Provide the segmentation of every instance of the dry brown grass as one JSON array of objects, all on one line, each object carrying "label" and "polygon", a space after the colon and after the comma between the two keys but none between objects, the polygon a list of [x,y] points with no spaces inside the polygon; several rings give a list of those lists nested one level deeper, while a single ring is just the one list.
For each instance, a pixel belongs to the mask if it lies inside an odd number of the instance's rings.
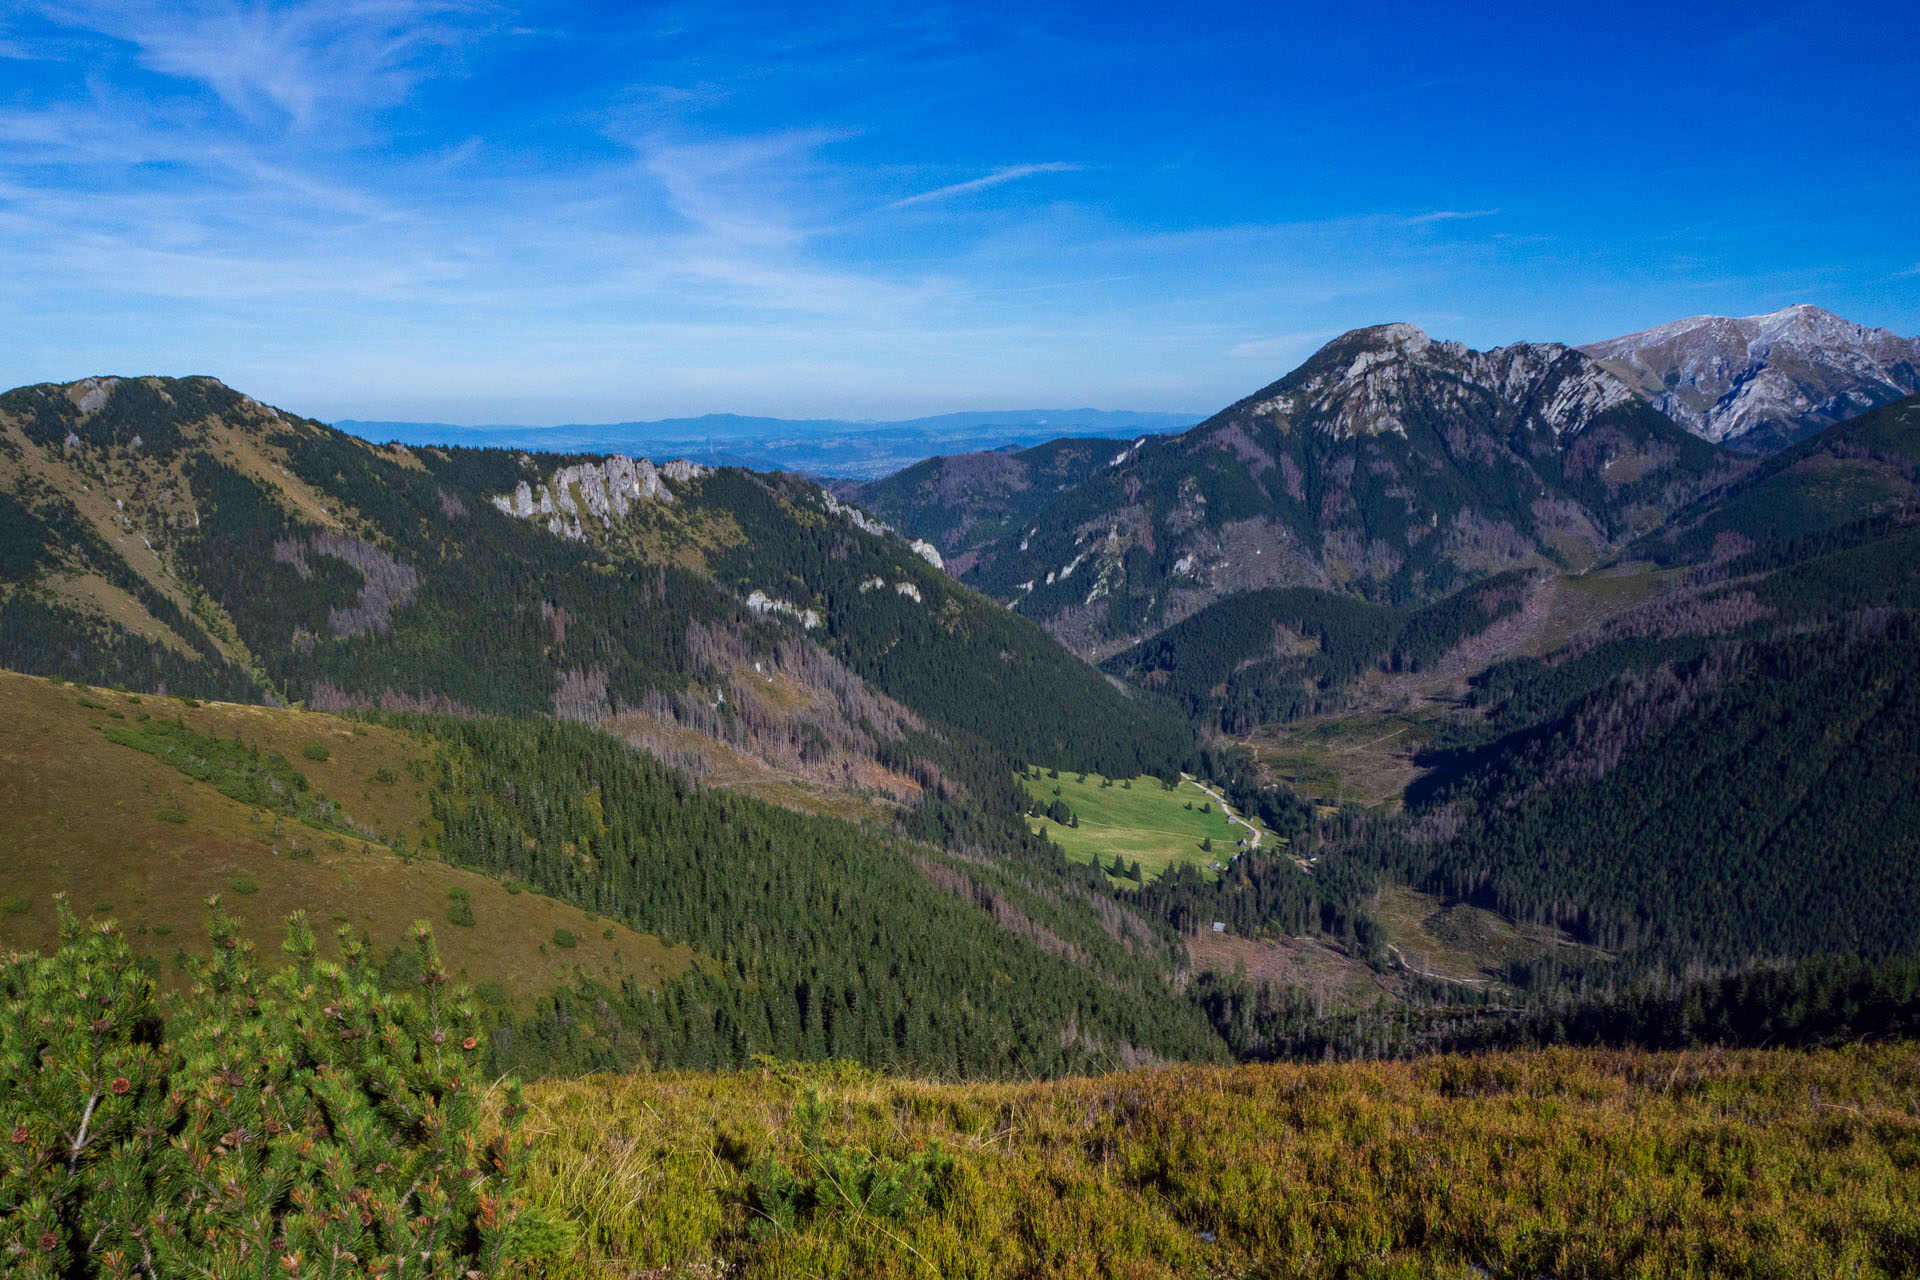
[{"label": "dry brown grass", "polygon": [[1186,940],[1193,967],[1231,975],[1243,967],[1248,979],[1302,990],[1322,1001],[1335,1006],[1357,1001],[1364,1003],[1399,994],[1397,981],[1379,974],[1319,939],[1307,937],[1265,940],[1205,931]]},{"label": "dry brown grass", "polygon": [[[693,953],[529,892],[513,893],[491,879],[423,857],[401,856],[391,845],[403,836],[411,850],[437,835],[427,813],[425,785],[414,773],[432,759],[433,746],[404,732],[313,713],[122,694],[0,672],[0,716],[10,728],[0,740],[0,805],[6,843],[0,850],[0,902],[25,908],[0,910],[0,946],[45,951],[56,941],[52,894],[66,890],[79,913],[119,919],[136,951],[169,961],[179,949],[197,950],[209,895],[218,894],[267,955],[276,955],[284,915],[305,908],[322,934],[339,923],[361,930],[381,949],[403,942],[414,919],[434,923],[448,967],[464,982],[497,981],[520,1006],[581,974],[613,982],[630,975],[645,984],[686,971]],[[358,839],[257,811],[137,750],[106,740],[107,724],[134,725],[140,715],[180,719],[201,734],[245,738],[285,757],[376,838]],[[450,889],[466,890],[476,924],[459,928],[448,923]],[[573,950],[549,945],[555,929],[566,928],[580,940]],[[307,745],[325,745],[329,759],[315,762],[301,753]],[[257,887],[250,894],[233,891],[243,876]],[[383,768],[395,783],[374,781]]]},{"label": "dry brown grass", "polygon": [[153,616],[146,606],[126,591],[95,574],[62,574],[49,577],[44,584],[45,589],[56,600],[88,616],[103,618],[125,632],[159,643],[188,659],[199,656],[172,627]]},{"label": "dry brown grass", "polygon": [[916,804],[922,790],[917,782],[864,758],[849,759],[857,789],[824,784],[773,764],[761,757],[669,719],[629,710],[608,719],[602,727],[614,736],[696,776],[703,785],[734,791],[790,810],[854,822],[869,821],[892,824],[897,804]]}]

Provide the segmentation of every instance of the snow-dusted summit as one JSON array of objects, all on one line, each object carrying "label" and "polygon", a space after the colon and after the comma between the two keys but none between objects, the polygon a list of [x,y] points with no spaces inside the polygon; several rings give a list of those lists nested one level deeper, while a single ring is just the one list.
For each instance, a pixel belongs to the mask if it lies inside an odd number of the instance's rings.
[{"label": "snow-dusted summit", "polygon": [[1579,348],[1623,379],[1656,408],[1699,437],[1745,450],[1774,449],[1920,389],[1920,338],[1903,338],[1886,329],[1861,326],[1810,304],[1798,304],[1769,314],[1740,318],[1699,315]]}]

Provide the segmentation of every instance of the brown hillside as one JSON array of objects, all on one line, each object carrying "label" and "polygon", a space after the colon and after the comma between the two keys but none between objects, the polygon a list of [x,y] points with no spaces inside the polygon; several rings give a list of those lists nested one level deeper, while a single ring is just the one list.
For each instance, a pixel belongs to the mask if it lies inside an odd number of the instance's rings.
[{"label": "brown hillside", "polygon": [[[598,979],[650,981],[686,970],[693,953],[545,898],[395,847],[420,851],[434,839],[423,782],[437,746],[407,733],[321,714],[118,693],[0,671],[0,717],[10,728],[0,743],[0,813],[5,813],[8,842],[0,857],[0,946],[46,951],[56,941],[52,894],[67,891],[79,915],[118,919],[137,952],[163,959],[167,980],[176,980],[175,952],[198,950],[207,897],[216,894],[270,956],[287,913],[304,908],[322,932],[345,923],[367,935],[381,953],[405,940],[411,922],[424,919],[435,925],[443,956],[460,981],[499,981],[518,1005],[570,981],[577,970]],[[283,756],[369,836],[360,838],[249,808],[143,751],[108,740],[107,730],[155,719],[178,720],[202,735],[243,739]],[[449,921],[452,889],[466,891],[475,924],[462,928]],[[552,946],[554,931],[565,928],[579,940],[572,950]],[[326,760],[308,758],[307,747],[326,748]]]}]

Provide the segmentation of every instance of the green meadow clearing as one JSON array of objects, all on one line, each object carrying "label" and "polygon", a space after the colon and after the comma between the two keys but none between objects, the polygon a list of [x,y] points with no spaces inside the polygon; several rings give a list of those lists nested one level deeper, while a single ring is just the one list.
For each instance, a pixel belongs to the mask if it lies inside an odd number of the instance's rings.
[{"label": "green meadow clearing", "polygon": [[[1169,792],[1152,776],[1110,781],[1097,774],[1080,775],[1063,771],[1058,778],[1048,777],[1046,769],[1031,769],[1018,780],[1041,811],[1058,798],[1080,819],[1078,828],[1037,815],[1029,820],[1032,828],[1060,845],[1071,859],[1111,868],[1115,857],[1140,864],[1143,878],[1153,878],[1177,862],[1192,863],[1212,879],[1211,863],[1231,858],[1247,828],[1228,821],[1218,802],[1188,779]],[[1276,839],[1262,830],[1263,847]],[[1202,850],[1201,841],[1211,839],[1212,852]]]}]

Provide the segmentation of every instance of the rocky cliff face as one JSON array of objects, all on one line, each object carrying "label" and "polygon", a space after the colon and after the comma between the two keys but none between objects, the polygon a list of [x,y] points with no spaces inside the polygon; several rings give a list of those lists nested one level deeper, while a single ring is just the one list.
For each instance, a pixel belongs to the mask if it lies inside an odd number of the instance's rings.
[{"label": "rocky cliff face", "polygon": [[1696,316],[1581,348],[1661,411],[1700,437],[1749,451],[1772,450],[1920,389],[1920,338],[1903,338],[1888,330],[1859,325],[1811,305],[1801,304],[1768,314],[1742,318]]},{"label": "rocky cliff face", "polygon": [[645,501],[674,502],[674,496],[663,480],[672,479],[683,483],[708,472],[706,466],[678,459],[658,467],[647,459],[612,455],[600,461],[558,467],[545,485],[522,480],[511,494],[495,495],[491,502],[504,513],[526,519],[543,519],[551,533],[582,541],[587,536],[581,518],[597,519],[604,528],[611,528],[615,520],[626,518],[635,503]]}]

